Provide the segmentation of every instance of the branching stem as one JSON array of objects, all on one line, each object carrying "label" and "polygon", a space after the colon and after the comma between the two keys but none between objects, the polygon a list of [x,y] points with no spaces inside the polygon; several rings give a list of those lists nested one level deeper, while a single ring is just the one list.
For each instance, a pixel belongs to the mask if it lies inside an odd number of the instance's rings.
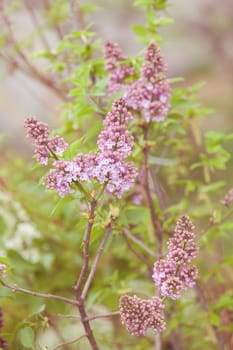
[{"label": "branching stem", "polygon": [[155,235],[156,235],[158,242],[158,250],[157,248],[158,257],[159,259],[162,255],[163,236],[163,232],[160,221],[156,213],[155,208],[153,201],[152,195],[150,190],[149,181],[149,168],[148,157],[149,149],[147,144],[148,140],[148,126],[144,126],[143,129],[143,133],[145,145],[143,149],[143,154],[144,176],[145,176],[144,183],[144,188],[147,200],[150,213],[151,220]]}]

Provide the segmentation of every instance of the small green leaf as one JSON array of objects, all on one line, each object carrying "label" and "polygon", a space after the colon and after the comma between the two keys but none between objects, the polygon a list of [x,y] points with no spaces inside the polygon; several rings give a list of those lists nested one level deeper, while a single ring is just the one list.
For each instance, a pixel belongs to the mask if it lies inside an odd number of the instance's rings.
[{"label": "small green leaf", "polygon": [[30,327],[25,327],[21,329],[20,330],[18,333],[19,338],[22,345],[27,348],[32,348],[35,342],[34,343],[35,337],[34,332],[32,328]]},{"label": "small green leaf", "polygon": [[219,318],[216,314],[212,312],[209,316],[210,316],[210,321],[212,325],[217,326],[219,325]]}]

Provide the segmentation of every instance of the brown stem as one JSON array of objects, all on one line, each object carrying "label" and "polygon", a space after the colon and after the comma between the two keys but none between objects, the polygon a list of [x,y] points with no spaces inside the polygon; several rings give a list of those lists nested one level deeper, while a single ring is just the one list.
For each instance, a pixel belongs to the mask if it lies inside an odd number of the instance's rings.
[{"label": "brown stem", "polygon": [[81,300],[80,298],[78,307],[82,323],[85,330],[86,335],[91,346],[93,350],[100,350],[96,342],[94,335],[90,326],[90,323],[84,307],[84,303],[82,299]]},{"label": "brown stem", "polygon": [[19,68],[25,73],[44,84],[45,85],[49,88],[53,90],[59,97],[65,101],[69,100],[68,99],[65,92],[59,87],[56,84],[52,79],[46,76],[40,71],[32,64],[23,50],[15,37],[14,32],[11,26],[11,23],[3,8],[2,9],[2,18],[10,36],[11,41],[14,46],[19,58],[22,61],[23,65],[21,64],[16,60],[13,61],[16,67]]},{"label": "brown stem", "polygon": [[153,274],[152,273],[151,266],[151,264],[144,255],[137,252],[132,246],[127,236],[123,233],[123,235],[125,239],[125,241],[129,250],[130,251],[140,260],[138,261],[142,261],[148,268],[149,275]]},{"label": "brown stem", "polygon": [[33,26],[34,24],[35,29],[37,32],[39,31],[39,39],[40,37],[41,42],[46,50],[51,51],[50,45],[47,39],[47,38],[43,32],[38,30],[40,30],[40,24],[36,15],[34,11],[34,6],[33,8],[32,3],[30,0],[28,1],[26,0],[24,3],[27,10],[31,18],[32,22]]},{"label": "brown stem", "polygon": [[[107,318],[115,316],[119,316],[120,314],[120,312],[118,311],[114,311],[116,312],[111,312],[102,314],[98,314],[88,317],[87,320],[90,321],[97,319]],[[54,317],[57,317],[65,318],[76,319],[80,319],[80,316],[76,315],[71,315],[59,314]]]},{"label": "brown stem", "polygon": [[46,299],[53,299],[65,302],[66,303],[77,306],[78,304],[77,300],[75,300],[60,296],[51,294],[40,293],[29,290],[19,287],[15,285],[10,285],[4,281],[2,280],[1,279],[0,283],[5,287],[12,290],[14,292],[20,292],[34,296]]},{"label": "brown stem", "polygon": [[93,227],[95,214],[95,210],[97,203],[96,199],[92,198],[90,205],[90,210],[87,229],[85,234],[84,243],[84,253],[83,251],[84,260],[80,274],[74,288],[76,293],[76,297],[78,301],[79,300],[81,295],[80,292],[83,282],[88,270],[89,260],[89,248],[91,235],[91,231]]},{"label": "brown stem", "polygon": [[101,242],[98,249],[91,269],[82,292],[81,297],[84,301],[85,299],[92,281],[96,271],[98,263],[102,254],[104,247],[109,237],[112,230],[113,222],[114,222],[114,218],[112,218],[111,221],[107,227]]},{"label": "brown stem", "polygon": [[156,213],[151,193],[149,183],[149,170],[148,157],[148,153],[149,149],[147,144],[148,138],[148,128],[149,127],[145,126],[143,128],[143,132],[145,144],[143,151],[143,155],[144,175],[145,176],[144,183],[144,188],[147,200],[151,218],[152,225],[156,236],[158,241],[158,250],[157,248],[158,257],[159,259],[162,255],[163,233],[163,232],[160,221]]},{"label": "brown stem", "polygon": [[156,254],[148,247],[139,239],[134,235],[126,228],[123,229],[123,234],[132,241],[136,244],[143,250],[148,254],[154,258],[156,258]]},{"label": "brown stem", "polygon": [[[59,24],[60,23],[54,23],[53,26],[54,30],[55,29],[58,39],[61,40],[64,38],[64,35],[62,30]],[[43,0],[44,4],[44,8],[45,7],[47,11],[50,11],[52,7],[52,5],[49,0]]]},{"label": "brown stem", "polygon": [[84,23],[83,14],[78,4],[78,1],[76,0],[68,0],[70,8],[71,18],[72,18],[73,26],[74,30],[79,30],[83,28],[84,28]]},{"label": "brown stem", "polygon": [[77,342],[85,337],[87,337],[87,335],[83,334],[85,335],[82,335],[79,337],[70,341],[61,343],[59,344],[54,348],[51,350],[56,350],[62,347],[64,350],[65,348],[63,347],[67,347],[68,350],[68,345],[69,345],[73,344]]},{"label": "brown stem", "polygon": [[95,315],[88,318],[89,321],[92,320],[98,319],[111,317],[115,316],[119,316],[120,314],[120,312],[118,311],[114,312],[112,312],[104,314]]}]

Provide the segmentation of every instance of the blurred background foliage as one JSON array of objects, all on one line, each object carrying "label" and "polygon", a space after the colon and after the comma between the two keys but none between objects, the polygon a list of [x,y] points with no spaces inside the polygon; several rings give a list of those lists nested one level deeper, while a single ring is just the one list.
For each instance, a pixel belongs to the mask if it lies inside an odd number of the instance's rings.
[{"label": "blurred background foliage", "polygon": [[[201,249],[198,261],[200,276],[197,288],[179,300],[168,305],[168,327],[164,335],[163,350],[232,349],[233,313],[232,292],[233,281],[232,262],[232,209],[223,207],[220,201],[232,184],[232,135],[233,51],[232,47],[233,21],[233,4],[231,0],[218,1],[212,0],[189,2],[182,0],[168,2],[164,0],[110,1],[101,0],[76,2],[61,0],[51,1],[14,0],[1,3],[0,19],[2,30],[0,38],[1,75],[0,126],[1,130],[0,187],[0,224],[2,261],[7,258],[11,267],[9,275],[13,282],[29,289],[72,297],[74,281],[82,263],[81,251],[83,234],[86,225],[87,209],[78,195],[63,199],[43,188],[38,180],[45,174],[31,159],[32,149],[24,137],[23,121],[27,115],[35,114],[71,142],[68,158],[80,151],[87,152],[96,148],[96,137],[101,128],[101,119],[110,108],[112,100],[105,97],[106,78],[102,49],[104,40],[112,40],[119,43],[125,55],[135,57],[132,61],[138,68],[146,43],[153,39],[161,43],[168,66],[169,77],[173,80],[172,108],[165,123],[155,124],[150,132],[150,141],[153,146],[150,154],[151,178],[156,180],[152,187],[157,199],[154,203],[167,235],[173,231],[175,223],[180,215],[188,214],[195,223]],[[148,209],[138,183],[135,191],[120,201],[106,199],[99,210],[92,237],[91,248],[94,253],[102,234],[103,226],[109,215],[110,205],[121,209],[117,224],[102,260],[88,298],[87,309],[92,314],[117,310],[119,297],[122,293],[131,292],[147,298],[155,292],[151,280],[151,269],[154,261],[123,235],[123,230],[127,228],[152,249],[156,244],[152,231]],[[0,289],[5,321],[4,334],[12,349],[53,349],[57,343],[76,338],[83,333],[78,318],[61,316],[76,313],[72,308],[53,301],[45,301]],[[92,323],[102,349],[153,349],[153,337],[138,339],[128,335],[121,327],[117,317],[106,320],[97,320]],[[143,144],[138,125],[132,125],[132,130],[138,138],[133,157],[140,164],[140,154]],[[84,339],[73,345],[68,345],[63,349],[90,349]],[[134,194],[142,196],[142,203],[135,207],[132,200]],[[144,264],[136,259],[138,254],[144,259]]]}]

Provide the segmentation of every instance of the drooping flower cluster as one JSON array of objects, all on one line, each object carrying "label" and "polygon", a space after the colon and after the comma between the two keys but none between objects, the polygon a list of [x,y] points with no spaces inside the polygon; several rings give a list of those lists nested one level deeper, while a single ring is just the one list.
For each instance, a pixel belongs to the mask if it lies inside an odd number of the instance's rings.
[{"label": "drooping flower cluster", "polygon": [[233,203],[233,188],[231,188],[221,201],[222,204],[227,207],[229,206],[232,201]]},{"label": "drooping flower cluster", "polygon": [[104,52],[104,56],[106,60],[106,64],[105,68],[110,74],[109,83],[108,81],[107,90],[110,96],[111,95],[121,90],[125,87],[124,86],[126,78],[132,77],[135,73],[133,67],[130,65],[125,63],[126,58],[123,56],[118,44],[114,43],[108,40],[105,44]]},{"label": "drooping flower cluster", "polygon": [[[7,349],[8,347],[8,345],[5,339],[1,337],[0,338],[0,348],[3,349]],[[4,325],[3,316],[3,312],[1,308],[0,309],[0,327],[1,329]]]},{"label": "drooping flower cluster", "polygon": [[138,79],[131,81],[127,81],[127,77],[134,77],[134,70],[127,64],[118,64],[126,58],[124,58],[118,45],[111,42],[106,42],[105,49],[106,69],[111,73],[107,87],[108,92],[110,95],[125,88],[126,90],[124,97],[129,107],[136,111],[141,112],[147,122],[154,121],[163,121],[168,112],[170,107],[169,103],[170,95],[170,84],[166,76],[167,69],[162,55],[159,48],[153,43],[148,46],[141,71],[141,75]]},{"label": "drooping flower cluster", "polygon": [[153,297],[147,300],[138,298],[137,296],[132,296],[125,295],[120,298],[119,307],[121,322],[132,335],[139,336],[146,336],[147,329],[151,328],[155,334],[164,330],[166,326],[164,319],[163,314],[164,305],[159,297]]},{"label": "drooping flower cluster", "polygon": [[62,137],[58,136],[52,137],[54,138],[49,138],[50,131],[46,123],[40,122],[36,119],[37,118],[33,116],[27,118],[24,125],[27,130],[27,137],[33,139],[36,147],[35,150],[35,155],[38,162],[43,165],[48,165],[48,159],[54,154],[57,156],[62,156],[63,152],[67,149],[68,145]]},{"label": "drooping flower cluster", "polygon": [[54,169],[50,170],[45,183],[48,188],[56,190],[61,197],[72,192],[71,184],[78,180],[90,182],[94,180],[102,184],[106,183],[106,191],[113,193],[118,197],[120,197],[133,186],[137,173],[132,163],[126,162],[125,158],[131,154],[133,143],[133,138],[126,129],[128,122],[132,117],[127,108],[126,102],[122,99],[117,99],[112,106],[112,110],[107,115],[104,121],[104,128],[99,135],[97,144],[101,151],[85,155],[79,153],[72,161],[58,160],[53,163]]},{"label": "drooping flower cluster", "polygon": [[180,297],[180,293],[188,288],[192,288],[195,284],[198,272],[196,267],[189,264],[196,256],[198,252],[198,248],[195,240],[195,236],[193,232],[194,227],[187,216],[182,216],[177,223],[174,234],[168,241],[168,250],[167,259],[161,259],[154,264],[153,278],[154,282],[159,289],[162,296],[169,297],[173,299],[176,299]]}]

